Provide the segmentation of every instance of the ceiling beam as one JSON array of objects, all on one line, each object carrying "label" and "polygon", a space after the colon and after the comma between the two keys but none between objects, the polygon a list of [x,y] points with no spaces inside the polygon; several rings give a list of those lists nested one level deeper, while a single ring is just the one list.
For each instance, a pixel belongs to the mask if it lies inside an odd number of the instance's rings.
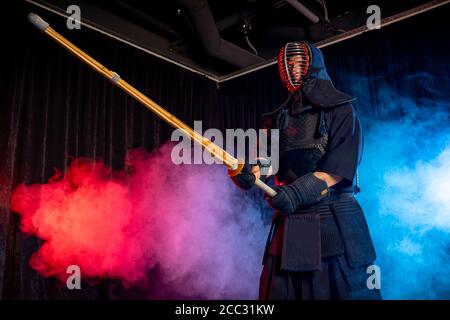
[{"label": "ceiling beam", "polygon": [[[118,31],[112,32],[100,27],[85,17],[82,22],[83,25],[95,31],[106,35],[149,54],[174,64],[180,67],[200,75],[217,83],[218,84],[223,82],[232,80],[268,67],[277,63],[276,59],[274,58],[253,66],[245,68],[233,73],[223,76],[218,75],[213,72],[209,72],[197,65],[192,64],[186,60],[184,61],[174,57],[168,57],[154,49],[138,44],[126,37],[123,37]],[[450,0],[434,0],[413,8],[385,18],[381,22],[381,28],[418,15],[425,12],[429,11],[450,3]],[[318,42],[314,44],[318,47],[321,48],[335,44],[355,37],[370,31],[366,25],[364,25]],[[67,18],[65,11],[47,4],[42,0],[24,0],[27,2],[63,17]],[[150,37],[150,32],[142,28],[141,32],[146,31]]]},{"label": "ceiling beam", "polygon": [[[381,27],[384,27],[418,15],[423,13],[450,3],[450,0],[435,0],[427,3],[385,18],[381,22]],[[323,48],[355,37],[367,32],[372,31],[365,25],[340,34],[315,43],[318,48]],[[218,79],[219,83],[231,80],[271,66],[277,63],[277,59],[273,58],[263,63],[223,76]]]}]

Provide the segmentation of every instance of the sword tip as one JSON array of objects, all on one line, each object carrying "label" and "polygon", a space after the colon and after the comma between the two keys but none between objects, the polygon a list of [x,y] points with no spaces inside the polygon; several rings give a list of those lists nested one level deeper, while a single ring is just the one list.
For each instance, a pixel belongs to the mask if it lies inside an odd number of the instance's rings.
[{"label": "sword tip", "polygon": [[29,22],[35,26],[38,29],[43,32],[49,27],[49,24],[41,18],[41,17],[34,13],[29,13],[28,18]]}]

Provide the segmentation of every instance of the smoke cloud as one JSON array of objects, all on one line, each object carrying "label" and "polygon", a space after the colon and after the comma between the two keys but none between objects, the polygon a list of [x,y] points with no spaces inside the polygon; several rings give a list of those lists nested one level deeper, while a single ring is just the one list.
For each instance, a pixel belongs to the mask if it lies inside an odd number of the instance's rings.
[{"label": "smoke cloud", "polygon": [[[366,133],[365,152],[360,172],[363,193],[358,197],[365,210],[376,246],[382,274],[382,292],[385,299],[450,299],[450,280],[448,276],[450,268],[450,128],[448,124],[450,119],[449,78],[420,73],[401,78],[402,87],[392,90],[395,86],[384,79],[377,94],[380,108],[378,114],[365,117]],[[358,83],[361,89],[378,79],[355,77],[352,83]],[[360,97],[368,97],[368,91]],[[363,100],[359,103],[371,103]]]},{"label": "smoke cloud", "polygon": [[158,267],[159,282],[176,297],[193,298],[256,298],[266,228],[261,219],[261,214],[247,196],[233,185],[222,167],[197,165],[175,166],[170,160],[171,145],[167,144],[151,155],[143,150],[134,150],[129,153],[125,172],[113,172],[101,162],[79,159],[71,163],[65,175],[58,173],[47,184],[27,186],[21,185],[16,189],[12,198],[12,209],[22,215],[21,230],[26,233],[43,239],[44,243],[31,259],[31,266],[45,276],[55,276],[65,282],[67,265],[79,265],[83,276],[92,279],[107,277],[119,279],[127,286],[151,287],[152,283],[147,276],[151,268]]}]

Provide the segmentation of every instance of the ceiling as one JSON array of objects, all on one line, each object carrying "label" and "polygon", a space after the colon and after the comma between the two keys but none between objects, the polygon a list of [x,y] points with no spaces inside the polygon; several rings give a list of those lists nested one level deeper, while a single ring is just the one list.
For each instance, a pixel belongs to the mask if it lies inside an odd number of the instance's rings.
[{"label": "ceiling", "polygon": [[[305,40],[324,46],[367,31],[366,22],[369,15],[366,11],[369,5],[377,4],[380,8],[383,21],[392,22],[450,2],[446,0],[431,1],[427,0],[290,0],[165,0],[111,0],[107,1],[95,0],[26,0],[26,1],[64,16],[68,4],[80,5],[82,21],[84,25],[112,36],[147,52],[219,82],[272,64],[281,46],[288,41]],[[314,22],[298,9],[299,2],[315,17]]]}]

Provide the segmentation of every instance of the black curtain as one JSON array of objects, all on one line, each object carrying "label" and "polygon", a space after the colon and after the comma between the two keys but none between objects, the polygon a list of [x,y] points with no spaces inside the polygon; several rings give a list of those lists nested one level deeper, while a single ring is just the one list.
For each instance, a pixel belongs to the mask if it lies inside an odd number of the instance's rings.
[{"label": "black curtain", "polygon": [[[116,281],[102,281],[80,291],[61,290],[56,280],[43,278],[29,266],[30,256],[39,248],[40,240],[24,236],[19,230],[20,219],[9,210],[9,197],[13,188],[23,182],[29,184],[46,182],[54,173],[54,168],[65,169],[72,158],[81,157],[103,159],[105,163],[116,169],[123,166],[126,150],[140,146],[152,151],[170,138],[171,128],[96,73],[91,70],[27,24],[26,14],[31,8],[23,4],[9,10],[12,19],[4,28],[15,31],[5,36],[7,58],[1,61],[0,96],[0,286],[1,298],[26,299],[83,298],[98,299],[139,297],[140,293],[123,289]],[[98,60],[118,73],[137,88],[189,124],[202,119],[205,128],[249,128],[259,126],[259,114],[276,108],[287,95],[279,83],[276,66],[218,85],[211,81],[148,55],[90,30],[68,31],[62,19],[33,8],[66,36]],[[430,45],[434,45],[434,57],[447,62],[446,67],[450,67],[448,46],[443,49],[438,41],[442,36],[448,38],[448,27],[442,35],[449,9],[440,10],[348,41],[325,49],[324,51],[330,72],[339,88],[354,94],[354,87],[345,79],[348,72],[376,74],[380,68],[395,68],[393,76],[406,72],[414,59],[424,64],[430,58]],[[376,100],[376,86],[363,98],[371,105],[358,105],[362,112],[374,112],[381,107]],[[429,46],[418,43],[419,33]],[[403,58],[408,57],[409,65]]]},{"label": "black curtain", "polygon": [[[154,150],[170,137],[171,128],[129,97],[28,24],[25,14],[32,9],[25,5],[14,9],[15,19],[10,19],[17,31],[8,38],[11,44],[7,49],[10,57],[2,63],[0,134],[0,174],[2,186],[2,196],[0,220],[0,289],[4,298],[63,298],[65,294],[56,288],[57,284],[51,279],[43,279],[28,266],[29,257],[38,249],[40,242],[36,239],[25,237],[20,233],[18,216],[9,212],[8,205],[11,190],[19,183],[45,183],[54,173],[54,168],[65,169],[72,159],[79,157],[101,159],[114,169],[122,168],[127,149],[138,147]],[[97,33],[87,30],[66,32],[68,37],[104,64],[112,68],[140,90],[188,123],[192,123],[193,119],[208,119],[214,126],[221,122],[222,116],[216,112],[218,93],[215,84]],[[109,296],[106,281],[82,291],[83,298],[105,298]],[[41,12],[57,30],[67,31],[64,20],[45,12]]]}]

